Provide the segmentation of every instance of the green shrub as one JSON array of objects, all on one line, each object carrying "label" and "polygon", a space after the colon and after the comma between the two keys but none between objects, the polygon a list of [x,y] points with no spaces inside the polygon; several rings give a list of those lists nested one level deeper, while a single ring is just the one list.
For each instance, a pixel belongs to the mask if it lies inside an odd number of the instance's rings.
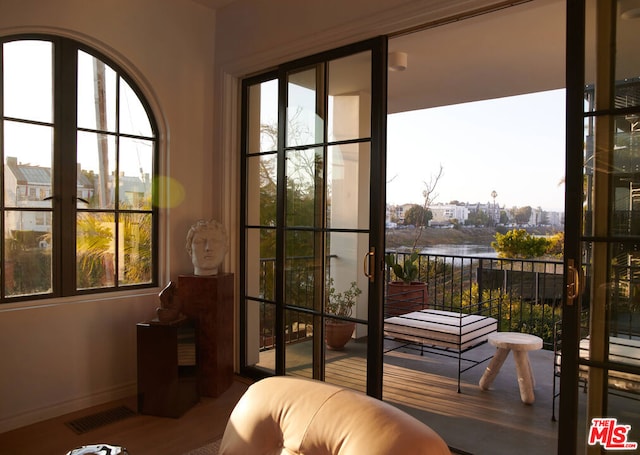
[{"label": "green shrub", "polygon": [[495,233],[496,240],[490,244],[498,254],[499,257],[506,258],[533,258],[543,256],[550,245],[550,241],[543,237],[537,237],[530,234],[525,229],[516,229],[508,231],[506,234]]}]

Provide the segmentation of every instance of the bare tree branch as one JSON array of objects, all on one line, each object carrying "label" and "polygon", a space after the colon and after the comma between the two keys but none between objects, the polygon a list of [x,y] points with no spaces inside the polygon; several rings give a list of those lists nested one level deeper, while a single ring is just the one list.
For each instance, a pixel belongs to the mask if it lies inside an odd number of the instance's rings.
[{"label": "bare tree branch", "polygon": [[[423,181],[425,188],[423,191],[423,203],[422,207],[425,214],[429,208],[434,200],[439,196],[435,191],[439,181],[443,175],[443,167],[440,163],[439,169],[436,175],[431,175],[429,182]],[[418,233],[414,241],[412,250],[415,250],[420,239],[423,231],[425,227],[425,222],[420,222],[418,228]]]}]

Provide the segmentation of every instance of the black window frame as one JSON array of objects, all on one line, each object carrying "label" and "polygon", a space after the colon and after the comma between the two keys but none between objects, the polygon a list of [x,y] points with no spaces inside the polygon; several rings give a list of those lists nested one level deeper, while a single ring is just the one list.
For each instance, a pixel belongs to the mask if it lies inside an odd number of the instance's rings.
[{"label": "black window frame", "polygon": [[[157,122],[149,103],[137,84],[120,65],[99,50],[71,38],[47,34],[32,33],[0,37],[0,152],[3,170],[0,174],[0,229],[3,233],[0,242],[0,304],[34,300],[40,300],[89,294],[107,293],[157,287],[158,283],[159,231],[158,185],[159,167],[159,136]],[[40,124],[35,121],[6,117],[4,111],[4,63],[3,52],[4,44],[24,40],[51,42],[53,49],[52,69],[53,87],[53,131],[52,160],[53,178],[51,192],[52,206],[49,210],[52,218],[51,233],[53,247],[51,255],[51,289],[47,292],[7,296],[5,265],[5,214],[8,210],[4,197],[5,162],[4,121],[17,121],[29,124]],[[116,186],[113,208],[85,209],[77,206],[77,136],[80,131],[106,134],[117,138],[142,139],[152,143],[151,206],[147,209],[120,207]],[[135,94],[146,112],[151,128],[151,136],[140,136],[122,133],[119,129],[120,113],[116,113],[116,132],[82,128],[77,125],[77,73],[79,52],[83,52],[103,62],[116,73],[118,80],[122,79]],[[115,269],[113,285],[78,289],[77,282],[76,216],[80,212],[106,212],[114,215]],[[137,213],[151,216],[151,241],[150,280],[143,283],[131,284],[120,282],[118,274],[118,252],[123,246],[119,245],[118,222],[120,215]]]}]

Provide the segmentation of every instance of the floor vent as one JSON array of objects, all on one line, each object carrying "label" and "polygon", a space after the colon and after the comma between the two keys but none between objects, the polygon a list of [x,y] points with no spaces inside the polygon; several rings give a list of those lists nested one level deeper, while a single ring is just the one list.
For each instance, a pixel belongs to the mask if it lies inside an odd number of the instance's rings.
[{"label": "floor vent", "polygon": [[86,416],[67,422],[65,424],[78,434],[82,434],[100,427],[137,415],[134,411],[124,406],[120,406],[115,408],[110,409]]}]

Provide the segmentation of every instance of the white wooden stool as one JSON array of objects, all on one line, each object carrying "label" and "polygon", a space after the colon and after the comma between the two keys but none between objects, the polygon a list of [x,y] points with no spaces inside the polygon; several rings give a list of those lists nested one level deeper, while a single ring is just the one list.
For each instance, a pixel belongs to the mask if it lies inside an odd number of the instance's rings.
[{"label": "white wooden stool", "polygon": [[508,355],[509,351],[513,351],[521,399],[525,404],[532,404],[535,400],[534,390],[535,382],[528,355],[528,351],[537,350],[541,349],[543,345],[543,340],[539,337],[533,335],[516,332],[495,332],[488,335],[488,342],[497,348],[496,352],[482,376],[479,382],[480,389],[488,390]]}]

